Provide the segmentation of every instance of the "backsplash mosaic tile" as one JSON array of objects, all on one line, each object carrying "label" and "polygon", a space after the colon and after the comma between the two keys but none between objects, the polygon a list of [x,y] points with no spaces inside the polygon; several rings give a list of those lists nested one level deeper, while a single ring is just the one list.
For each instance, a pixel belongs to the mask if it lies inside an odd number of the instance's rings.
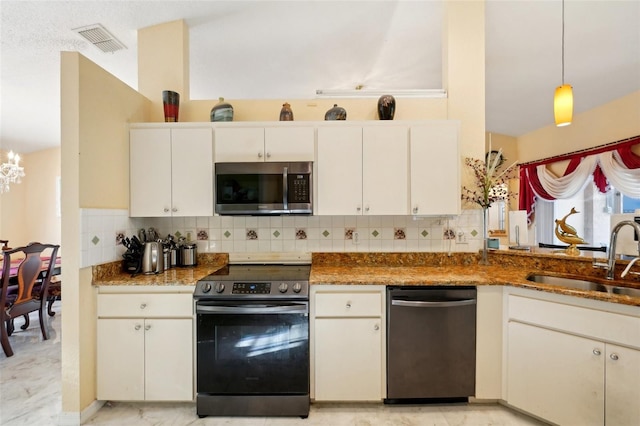
[{"label": "backsplash mosaic tile", "polygon": [[[120,242],[122,238],[137,235],[139,229],[155,228],[159,237],[164,238],[169,234],[174,235],[177,241],[181,237],[197,243],[198,252],[245,252],[262,251],[285,252],[398,252],[413,251],[436,252],[477,252],[481,247],[481,235],[476,231],[482,227],[481,210],[464,210],[461,215],[454,218],[398,216],[276,216],[272,217],[230,216],[175,218],[128,218],[128,210],[100,209],[82,209],[82,267],[119,260],[126,249]],[[469,237],[466,244],[456,244],[455,234],[461,230]],[[354,240],[353,232],[358,232],[358,238]]]}]

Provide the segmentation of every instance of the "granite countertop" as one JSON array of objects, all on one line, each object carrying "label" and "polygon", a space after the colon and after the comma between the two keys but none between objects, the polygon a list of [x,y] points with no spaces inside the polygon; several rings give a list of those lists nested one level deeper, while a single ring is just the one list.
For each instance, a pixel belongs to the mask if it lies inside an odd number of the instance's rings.
[{"label": "granite countertop", "polygon": [[[476,253],[455,253],[451,255],[444,253],[313,253],[310,284],[355,285],[371,284],[382,285],[505,285],[636,306],[640,306],[640,298],[594,291],[588,291],[532,282],[525,279],[529,273],[551,273],[559,275],[588,277],[593,280],[626,287],[640,288],[640,280],[629,280],[609,282],[604,280],[604,270],[593,269],[591,255],[578,258],[560,258],[549,253],[496,252],[489,254],[490,265],[480,265]],[[205,253],[198,255],[198,263],[196,267],[169,269],[162,274],[133,276],[120,272],[120,262],[94,267],[93,285],[100,286],[123,285],[185,285],[194,286],[198,280],[214,272],[228,263],[228,254]],[[616,270],[616,276],[620,276],[620,271]],[[617,267],[624,268],[624,263]]]},{"label": "granite countertop", "polygon": [[93,268],[93,278],[92,283],[96,286],[130,286],[134,285],[139,286],[178,286],[182,285],[189,286],[195,286],[197,281],[214,272],[224,266],[228,263],[228,254],[203,253],[205,254],[198,254],[197,265],[190,267],[175,267],[167,270],[160,274],[140,274],[132,275],[121,271],[121,262],[112,262],[108,264],[98,265]]}]

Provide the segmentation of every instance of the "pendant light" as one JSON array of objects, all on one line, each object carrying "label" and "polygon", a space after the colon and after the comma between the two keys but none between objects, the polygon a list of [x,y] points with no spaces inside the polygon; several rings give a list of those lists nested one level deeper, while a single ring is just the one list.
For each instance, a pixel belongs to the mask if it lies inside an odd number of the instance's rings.
[{"label": "pendant light", "polygon": [[564,4],[564,0],[562,0],[562,85],[556,88],[554,99],[554,113],[556,126],[560,127],[570,125],[572,121],[573,107],[573,97],[572,86],[564,83]]}]

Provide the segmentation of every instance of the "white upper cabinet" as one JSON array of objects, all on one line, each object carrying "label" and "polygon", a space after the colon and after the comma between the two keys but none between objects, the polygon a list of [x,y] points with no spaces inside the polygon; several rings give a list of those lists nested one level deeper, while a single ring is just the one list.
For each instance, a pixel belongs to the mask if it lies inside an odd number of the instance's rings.
[{"label": "white upper cabinet", "polygon": [[245,128],[235,127],[214,128],[214,156],[215,162],[249,162],[264,161],[264,128],[258,127],[249,127]]},{"label": "white upper cabinet", "polygon": [[423,125],[413,125],[410,129],[410,197],[411,214],[418,215],[457,215],[461,213],[460,160],[459,145],[459,123],[455,121],[438,121]]},{"label": "white upper cabinet", "polygon": [[353,215],[362,213],[362,128],[357,126],[351,127],[322,127],[318,128],[317,176],[315,176],[317,184],[316,206],[318,215]]},{"label": "white upper cabinet", "polygon": [[130,217],[198,216],[213,216],[213,170],[212,133],[211,128],[142,128],[130,130]]},{"label": "white upper cabinet", "polygon": [[291,162],[294,161],[314,161],[315,145],[315,129],[312,127],[266,127],[264,137],[265,161]]},{"label": "white upper cabinet", "polygon": [[408,153],[407,128],[403,126],[340,126],[318,128],[318,161],[317,176],[318,188],[316,200],[318,215],[399,215],[408,214]]},{"label": "white upper cabinet", "polygon": [[286,127],[216,127],[214,131],[215,139],[215,162],[265,162],[314,161],[315,142],[314,127],[310,126]]},{"label": "white upper cabinet", "polygon": [[370,127],[364,126],[363,131],[363,206],[364,214],[379,215],[408,215],[408,129],[404,126],[391,126],[387,127],[375,126]]}]

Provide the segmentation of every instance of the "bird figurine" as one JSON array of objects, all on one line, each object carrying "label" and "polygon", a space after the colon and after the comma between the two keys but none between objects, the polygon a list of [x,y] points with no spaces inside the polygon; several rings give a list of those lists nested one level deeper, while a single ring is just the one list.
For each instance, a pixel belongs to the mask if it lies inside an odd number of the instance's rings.
[{"label": "bird figurine", "polygon": [[563,242],[569,244],[569,248],[565,249],[565,253],[569,255],[576,256],[580,254],[579,249],[575,246],[578,244],[586,244],[583,238],[579,237],[575,228],[567,224],[566,221],[568,217],[579,212],[573,206],[571,211],[561,219],[555,219],[556,226],[555,229],[555,234],[558,239]]}]

